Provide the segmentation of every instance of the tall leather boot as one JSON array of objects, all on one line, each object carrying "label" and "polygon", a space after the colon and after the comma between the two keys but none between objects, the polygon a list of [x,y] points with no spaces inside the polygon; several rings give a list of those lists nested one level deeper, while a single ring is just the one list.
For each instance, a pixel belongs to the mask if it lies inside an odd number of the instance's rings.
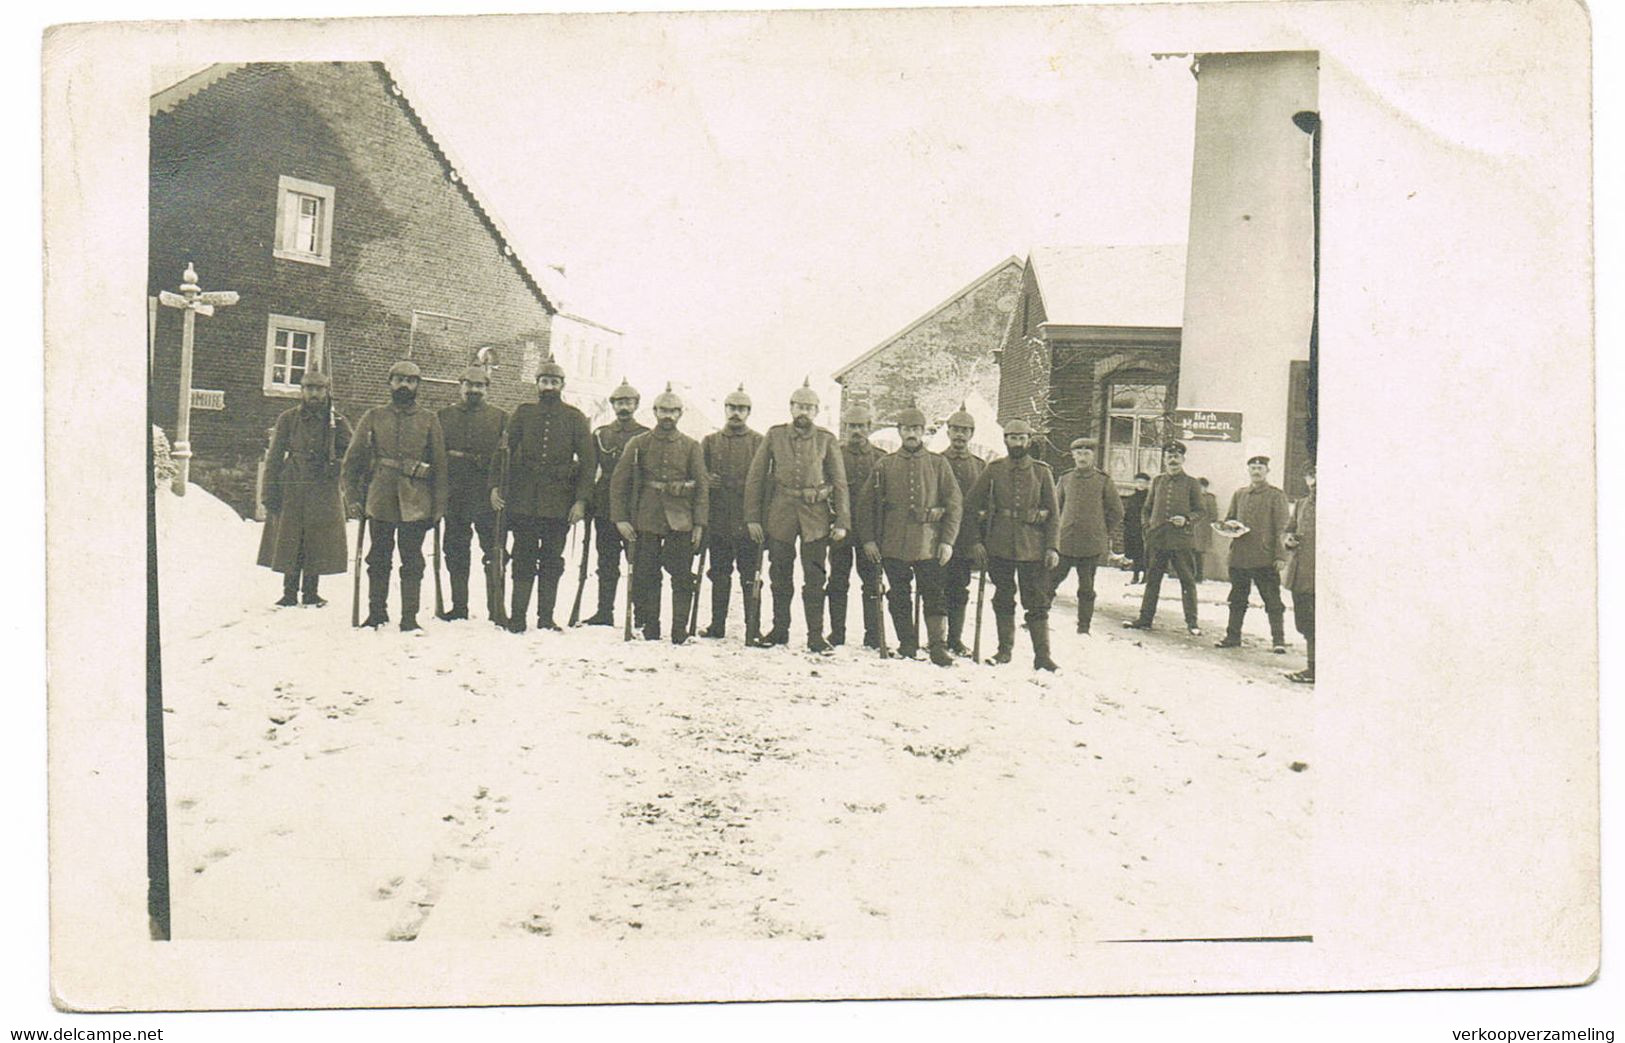
[{"label": "tall leather boot", "polygon": [[305,606],[321,607],[326,605],[327,601],[319,595],[319,584],[320,574],[312,572],[304,572],[301,584],[301,600]]},{"label": "tall leather boot", "polygon": [[829,651],[831,647],[824,635],[824,609],[825,595],[821,592],[811,596],[804,596],[803,603],[807,633],[807,646],[809,651],[820,653]]},{"label": "tall leather boot", "polygon": [[614,602],[619,579],[619,575],[606,575],[600,571],[598,576],[597,593],[597,607],[594,613],[583,621],[583,625],[600,626],[614,626]]},{"label": "tall leather boot", "polygon": [[781,590],[774,588],[772,592],[772,628],[759,642],[760,646],[765,647],[789,644],[790,607],[793,592],[787,590]]},{"label": "tall leather boot", "polygon": [[1286,648],[1286,642],[1284,634],[1284,611],[1283,610],[1268,611],[1268,617],[1272,638],[1272,650],[1277,654],[1285,654]]},{"label": "tall leather boot", "polygon": [[1232,604],[1229,608],[1229,616],[1225,638],[1215,643],[1215,647],[1222,648],[1236,648],[1242,646],[1241,635],[1246,609]]},{"label": "tall leather boot", "polygon": [[1092,595],[1080,596],[1078,602],[1077,629],[1078,634],[1089,634],[1093,615],[1096,597]]},{"label": "tall leather boot", "polygon": [[283,573],[283,591],[281,599],[275,603],[277,607],[290,607],[298,604],[298,589],[299,575],[297,571]]},{"label": "tall leather boot", "polygon": [[881,633],[884,623],[884,603],[883,596],[864,596],[862,602],[864,633],[863,644],[865,648],[878,650],[881,646]]},{"label": "tall leather boot", "polygon": [[971,652],[963,643],[962,637],[966,614],[966,605],[956,605],[949,608],[946,624],[947,628],[946,639],[947,650],[952,654],[958,656],[968,656]]},{"label": "tall leather boot", "polygon": [[731,594],[731,576],[725,575],[711,581],[711,625],[701,633],[702,637],[720,639],[726,637],[726,624]]},{"label": "tall leather boot", "polygon": [[375,628],[389,621],[387,610],[387,596],[389,584],[389,573],[385,572],[382,576],[374,577],[369,571],[368,584],[368,595],[369,613],[361,626]]},{"label": "tall leather boot", "polygon": [[742,590],[744,602],[745,632],[745,644],[749,647],[761,646],[762,642],[762,636],[760,628],[760,618],[761,602],[759,596],[752,599],[747,592]]},{"label": "tall leather boot", "polygon": [[513,586],[507,628],[512,633],[523,633],[527,628],[527,618],[535,576],[528,570],[516,570],[511,580]]},{"label": "tall leather boot", "polygon": [[997,652],[989,661],[989,665],[1001,665],[1009,663],[1012,657],[1015,631],[1015,624],[1014,613],[1000,613],[996,611],[995,618],[998,646]]},{"label": "tall leather boot", "polygon": [[1027,625],[1034,652],[1034,670],[1058,671],[1058,667],[1050,656],[1050,643],[1049,622],[1047,617],[1039,620],[1030,620]]},{"label": "tall leather boot", "polygon": [[671,632],[671,643],[675,645],[685,644],[689,637],[688,623],[694,595],[692,591],[674,589],[672,597],[673,617]]},{"label": "tall leather boot", "polygon": [[947,634],[948,628],[948,616],[926,615],[925,622],[928,638],[928,649],[931,662],[940,667],[951,667],[954,663],[954,657],[949,651]]},{"label": "tall leather boot", "polygon": [[401,619],[399,625],[401,632],[413,631],[421,629],[416,617],[420,604],[421,580],[408,580],[403,576],[401,582],[400,600],[401,606]]},{"label": "tall leather boot", "polygon": [[452,603],[450,610],[444,614],[443,618],[449,620],[468,619],[469,578],[467,573],[456,570],[450,570],[449,580]]},{"label": "tall leather boot", "polygon": [[903,602],[901,607],[894,601],[890,606],[893,624],[897,639],[897,654],[903,658],[915,658],[918,651],[918,635],[913,626],[911,602]]},{"label": "tall leather boot", "polygon": [[829,634],[828,643],[831,647],[844,646],[846,638],[846,620],[848,608],[848,594],[844,591],[838,595],[831,593],[829,597],[828,609],[829,613]]},{"label": "tall leather boot", "polygon": [[560,577],[551,575],[545,576],[539,575],[537,579],[537,625],[539,629],[552,630],[560,630],[553,618]]}]

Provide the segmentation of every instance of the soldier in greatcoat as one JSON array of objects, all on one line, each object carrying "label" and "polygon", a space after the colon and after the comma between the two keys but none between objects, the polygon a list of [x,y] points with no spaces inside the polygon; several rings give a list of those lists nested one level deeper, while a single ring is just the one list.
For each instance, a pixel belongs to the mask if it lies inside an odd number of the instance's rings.
[{"label": "soldier in greatcoat", "polygon": [[610,489],[612,476],[626,443],[635,436],[650,429],[634,418],[641,396],[623,377],[621,384],[611,394],[609,400],[616,419],[594,430],[593,437],[597,460],[597,478],[591,506],[592,522],[596,544],[598,587],[596,612],[583,621],[585,625],[614,626],[614,604],[620,577],[622,556],[626,547],[617,527],[610,518]]},{"label": "soldier in greatcoat", "polygon": [[[747,426],[753,403],[742,385],[724,398],[725,423],[721,430],[706,435],[700,442],[710,489],[709,522],[706,532],[707,576],[711,585],[711,622],[701,635],[713,639],[725,638],[733,572],[737,569],[742,594],[756,582],[760,561],[745,525],[745,488],[750,466],[764,436]],[[746,620],[746,636],[759,633],[759,618]],[[745,598],[747,614],[760,604]]]},{"label": "soldier in greatcoat", "polygon": [[750,537],[759,543],[765,540],[770,563],[773,628],[758,644],[763,647],[787,643],[798,539],[803,579],[802,596],[810,650],[821,653],[830,649],[822,631],[828,546],[845,538],[850,527],[850,502],[844,466],[834,433],[813,424],[819,408],[819,398],[806,381],[790,395],[791,423],[770,427],[752,462],[746,485],[745,516]]},{"label": "soldier in greatcoat", "polygon": [[534,586],[538,629],[559,631],[553,617],[558,585],[564,571],[563,552],[570,527],[584,518],[592,495],[596,468],[596,450],[585,414],[560,399],[566,378],[562,367],[549,357],[537,371],[538,401],[519,405],[510,418],[499,453],[499,467],[492,472],[491,504],[495,510],[505,510],[507,526],[512,533],[512,595],[507,627],[513,633],[523,633]]},{"label": "soldier in greatcoat", "polygon": [[301,382],[301,404],[280,414],[275,425],[265,466],[263,500],[268,513],[258,554],[258,564],[283,574],[283,591],[278,606],[293,606],[302,593],[303,604],[318,607],[327,603],[318,593],[320,575],[344,573],[347,563],[344,510],[339,485],[340,464],[352,440],[352,425],[332,407],[329,378],[325,373],[307,369]]},{"label": "soldier in greatcoat", "polygon": [[390,403],[369,409],[362,417],[343,462],[342,475],[353,502],[365,495],[365,514],[370,530],[370,548],[367,555],[369,612],[363,625],[376,628],[388,621],[386,604],[395,546],[399,544],[401,631],[420,630],[417,618],[425,561],[422,548],[424,537],[445,513],[450,490],[444,434],[437,416],[416,404],[421,371],[415,363],[402,359],[389,369]]},{"label": "soldier in greatcoat", "polygon": [[1294,682],[1313,684],[1315,677],[1315,511],[1317,477],[1315,465],[1311,462],[1304,476],[1308,491],[1306,497],[1299,501],[1284,538],[1286,546],[1293,552],[1284,577],[1285,586],[1292,592],[1295,628],[1306,639],[1307,669],[1285,675]]},{"label": "soldier in greatcoat", "polygon": [[500,546],[501,534],[496,532],[496,513],[489,499],[491,468],[507,424],[507,412],[486,402],[490,376],[484,366],[469,366],[458,379],[461,402],[441,409],[438,415],[446,440],[450,489],[444,525],[445,554],[453,604],[443,617],[448,620],[467,619],[472,540],[477,535],[487,579],[487,618],[500,622],[504,617],[503,606],[496,603],[496,585],[490,582],[490,567]]},{"label": "soldier in greatcoat", "polygon": [[632,595],[645,640],[660,638],[661,569],[671,575],[673,618],[670,637],[673,644],[685,644],[695,581],[693,559],[703,540],[709,509],[709,486],[701,444],[676,428],[683,411],[682,401],[668,386],[653,402],[657,427],[628,441],[612,476],[610,513],[621,537],[633,547]]},{"label": "soldier in greatcoat", "polygon": [[[972,650],[964,645],[962,635],[970,598],[970,588],[974,563],[974,548],[979,538],[980,520],[967,516],[962,520],[954,553],[944,569],[944,582],[948,619],[948,647],[950,652],[962,656],[969,656]],[[967,494],[986,466],[986,462],[969,450],[969,441],[974,434],[975,420],[962,403],[960,410],[949,416],[946,426],[950,444],[940,455],[948,462],[962,495]]]},{"label": "soldier in greatcoat", "polygon": [[1051,658],[1048,619],[1051,596],[1050,574],[1059,562],[1057,547],[1059,523],[1053,476],[1048,465],[1029,454],[1032,426],[1017,418],[1004,426],[1008,455],[988,464],[966,498],[965,514],[982,518],[981,538],[973,551],[978,561],[984,561],[995,586],[993,601],[999,646],[991,663],[1006,664],[1012,657],[1015,628],[1014,615],[1018,588],[1034,653],[1034,668],[1053,671],[1058,668]]},{"label": "soldier in greatcoat", "polygon": [[1111,533],[1123,520],[1123,505],[1112,479],[1095,466],[1095,439],[1080,436],[1071,442],[1070,449],[1075,466],[1057,481],[1056,494],[1060,516],[1057,547],[1059,558],[1057,567],[1052,574],[1052,591],[1075,569],[1078,576],[1077,633],[1089,634],[1096,598],[1095,585],[1096,569],[1109,558]]},{"label": "soldier in greatcoat", "polygon": [[[880,564],[854,552],[860,538],[853,532],[842,541],[832,542],[829,554],[829,575],[827,589],[829,616],[829,642],[831,646],[845,645],[851,571],[855,565],[860,583],[863,611],[864,647],[879,649],[880,643],[882,585]],[[865,404],[855,404],[842,417],[843,442],[840,451],[847,478],[849,493],[855,500],[876,463],[884,454],[870,440],[874,414]]]},{"label": "soldier in greatcoat", "polygon": [[1231,583],[1227,632],[1215,647],[1234,648],[1242,646],[1241,634],[1252,586],[1256,586],[1265,605],[1271,632],[1273,652],[1285,655],[1284,608],[1280,594],[1280,567],[1283,563],[1285,530],[1290,517],[1290,507],[1283,491],[1268,482],[1269,457],[1255,454],[1248,461],[1249,484],[1234,491],[1225,519],[1226,523],[1238,522],[1248,530],[1230,542],[1229,573]]},{"label": "soldier in greatcoat", "polygon": [[924,449],[925,417],[918,409],[906,409],[896,418],[902,447],[876,462],[860,493],[854,516],[855,537],[862,541],[865,559],[884,569],[889,585],[890,607],[901,657],[914,658],[920,644],[912,613],[912,583],[918,581],[931,661],[938,666],[953,666],[947,642],[947,608],[943,587],[943,567],[952,560],[963,513],[963,497],[947,460]]},{"label": "soldier in greatcoat", "polygon": [[1153,481],[1141,514],[1148,564],[1139,618],[1124,622],[1125,629],[1152,629],[1163,578],[1171,568],[1180,581],[1185,622],[1188,632],[1194,636],[1200,635],[1194,567],[1195,527],[1211,520],[1203,512],[1201,487],[1196,479],[1184,471],[1185,447],[1181,442],[1171,442],[1164,449],[1164,472]]}]

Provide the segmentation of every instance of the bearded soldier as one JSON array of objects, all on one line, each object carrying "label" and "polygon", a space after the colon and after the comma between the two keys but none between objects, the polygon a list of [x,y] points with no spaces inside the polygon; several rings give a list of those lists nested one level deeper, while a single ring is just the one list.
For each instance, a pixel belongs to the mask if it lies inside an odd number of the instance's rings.
[{"label": "bearded soldier", "polygon": [[[844,645],[850,574],[855,563],[861,586],[864,630],[864,648],[880,648],[882,586],[880,562],[854,553],[859,537],[854,533],[844,540],[832,543],[829,555],[830,571],[827,588],[829,612],[829,645],[836,646]],[[854,499],[864,487],[875,464],[884,454],[869,441],[874,416],[866,405],[858,404],[848,409],[842,420],[842,429],[845,440],[840,448],[850,494]]]},{"label": "bearded soldier", "polygon": [[671,575],[673,594],[672,644],[684,644],[689,637],[687,627],[694,590],[693,556],[701,544],[708,519],[709,485],[700,443],[676,429],[684,404],[669,386],[654,399],[656,429],[637,435],[628,442],[612,476],[610,513],[621,537],[632,545],[634,617],[640,621],[644,638],[653,641],[660,637],[661,568]]},{"label": "bearded soldier", "polygon": [[925,416],[917,409],[905,409],[897,419],[902,448],[879,459],[862,489],[854,519],[867,561],[883,566],[890,588],[890,605],[901,657],[913,658],[920,642],[912,613],[912,581],[918,581],[929,642],[930,662],[943,667],[954,665],[947,644],[947,609],[943,589],[943,567],[951,561],[962,517],[963,497],[947,460],[924,449]]},{"label": "bearded soldier", "polygon": [[1057,504],[1060,517],[1057,547],[1059,562],[1051,577],[1052,593],[1074,568],[1078,575],[1077,633],[1089,634],[1096,598],[1095,585],[1096,569],[1109,557],[1111,534],[1123,520],[1122,501],[1111,478],[1094,466],[1096,440],[1079,436],[1069,445],[1075,466],[1057,481]]},{"label": "bearded soldier", "polygon": [[597,544],[598,603],[596,611],[583,622],[587,625],[614,626],[614,603],[619,581],[624,544],[618,528],[610,519],[611,479],[627,441],[649,429],[634,418],[641,396],[624,378],[621,384],[611,393],[609,401],[615,415],[615,420],[596,429],[592,435],[597,456],[597,482],[593,493],[592,510],[594,533]]},{"label": "bearded soldier", "polygon": [[1028,453],[1033,428],[1019,418],[1004,425],[1008,456],[988,464],[968,495],[967,513],[974,509],[982,519],[982,539],[974,549],[978,561],[985,560],[996,590],[993,599],[998,641],[994,664],[1008,663],[1012,656],[1015,627],[1014,614],[1018,587],[1034,652],[1034,668],[1053,671],[1058,668],[1050,657],[1048,615],[1051,593],[1049,574],[1058,564],[1057,540],[1059,524],[1054,481],[1049,466]]},{"label": "bearded soldier", "polygon": [[301,382],[302,404],[281,414],[276,422],[265,467],[263,501],[268,512],[257,563],[283,574],[283,592],[277,606],[293,606],[302,592],[303,604],[319,607],[327,603],[318,593],[319,575],[343,573],[346,569],[345,522],[339,487],[339,465],[352,440],[351,424],[331,407],[329,378],[322,372],[307,369]]},{"label": "bearded soldier", "polygon": [[[701,636],[717,639],[725,637],[732,573],[737,566],[742,593],[755,582],[759,563],[745,525],[745,487],[750,465],[764,437],[746,425],[753,404],[742,385],[724,398],[725,422],[722,430],[706,435],[700,442],[710,489],[710,513],[706,547],[710,563],[707,573],[712,592],[711,623]],[[759,619],[747,619],[746,636],[758,633]],[[746,597],[747,613],[755,602]]]},{"label": "bearded soldier", "polygon": [[[951,653],[968,657],[972,652],[962,641],[963,628],[970,597],[969,591],[974,563],[974,548],[979,538],[980,520],[968,514],[962,520],[954,553],[944,570],[944,582],[948,619],[948,648]],[[946,424],[950,445],[941,455],[947,460],[962,494],[967,494],[986,467],[986,462],[969,451],[968,446],[975,429],[975,421],[962,404],[960,410],[949,417]]]},{"label": "bearded soldier", "polygon": [[793,574],[799,536],[803,583],[803,602],[810,651],[823,652],[830,648],[822,633],[828,546],[845,538],[850,525],[850,506],[844,465],[833,434],[813,423],[819,407],[818,397],[806,380],[790,397],[791,423],[771,427],[752,461],[746,483],[745,514],[749,536],[759,544],[765,540],[769,556],[773,614],[773,628],[759,643],[761,647],[788,643],[790,606],[794,590]]},{"label": "bearded soldier", "polygon": [[507,627],[513,633],[524,633],[533,584],[536,589],[538,629],[560,630],[552,618],[558,585],[564,571],[563,552],[569,528],[585,517],[595,477],[596,452],[585,415],[560,399],[566,378],[562,367],[549,357],[537,370],[538,401],[519,405],[510,419],[499,454],[504,464],[492,472],[491,505],[496,510],[506,510],[507,526],[513,534],[512,598]]},{"label": "bearded soldier", "polygon": [[[488,496],[492,464],[507,425],[508,413],[485,401],[489,383],[488,371],[482,366],[469,366],[459,377],[461,403],[443,408],[438,415],[446,439],[450,489],[445,521],[445,550],[453,604],[443,617],[448,620],[467,620],[472,537],[477,534],[487,578],[502,535],[496,532],[496,515]],[[487,582],[487,619],[500,620],[503,607],[495,601],[495,585]]]},{"label": "bearded soldier", "polygon": [[370,523],[371,544],[367,557],[370,612],[362,625],[377,628],[388,621],[386,605],[395,544],[399,542],[401,631],[420,630],[416,617],[425,567],[423,538],[445,513],[449,494],[447,458],[443,431],[437,416],[416,406],[421,371],[415,363],[402,359],[389,369],[390,403],[370,409],[363,415],[342,465],[343,478],[353,502],[359,501],[365,483],[365,514]]}]

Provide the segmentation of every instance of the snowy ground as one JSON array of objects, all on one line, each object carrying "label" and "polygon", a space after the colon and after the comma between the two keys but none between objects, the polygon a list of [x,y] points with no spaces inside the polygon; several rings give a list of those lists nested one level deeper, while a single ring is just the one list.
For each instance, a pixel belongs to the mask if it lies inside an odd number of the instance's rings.
[{"label": "snowy ground", "polygon": [[429,617],[418,634],[350,629],[347,576],[324,580],[329,607],[275,609],[280,577],[252,565],[260,529],[194,487],[184,499],[158,494],[173,928],[176,938],[374,939],[531,937],[580,940],[767,938],[1053,940],[1312,934],[1312,893],[1302,885],[1310,853],[1312,690],[1286,683],[1281,672],[1302,667],[1301,645],[1282,658],[1261,647],[1262,610],[1251,612],[1248,649],[1214,651],[1226,585],[1203,585],[1204,638],[1188,637],[1179,622],[1177,584],[1166,584],[1158,632],[1121,631],[1139,600],[1125,573],[1103,570],[1094,637],[1073,635],[1074,601],[1063,593],[1053,616],[1059,675],[1035,675],[1023,632],[1013,664],[1000,668],[885,662],[851,647],[826,658],[791,649],[744,650],[737,631],[724,642],[622,644],[618,628],[508,635],[479,620],[447,624]]}]

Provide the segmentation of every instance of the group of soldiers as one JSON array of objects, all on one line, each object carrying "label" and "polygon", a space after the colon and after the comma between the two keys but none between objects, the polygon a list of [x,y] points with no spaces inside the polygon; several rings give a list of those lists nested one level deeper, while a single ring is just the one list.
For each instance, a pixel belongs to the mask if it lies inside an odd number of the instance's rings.
[{"label": "group of soldiers", "polygon": [[[533,607],[537,628],[552,631],[568,533],[580,521],[597,544],[597,606],[582,624],[613,626],[623,555],[630,564],[625,632],[660,639],[663,575],[672,583],[670,641],[687,643],[698,616],[696,556],[710,563],[711,615],[705,638],[725,638],[735,573],[742,593],[746,645],[765,648],[788,643],[798,561],[807,649],[820,653],[845,643],[851,573],[861,586],[863,646],[913,659],[923,648],[939,667],[975,652],[963,642],[973,574],[980,573],[976,605],[979,625],[982,585],[991,577],[997,649],[988,663],[1011,662],[1020,600],[1037,670],[1057,670],[1050,651],[1049,610],[1057,585],[1075,569],[1079,577],[1078,633],[1088,633],[1094,611],[1094,570],[1106,561],[1124,508],[1111,479],[1095,467],[1092,440],[1073,441],[1074,468],[1059,479],[1030,451],[1033,428],[1019,418],[1005,425],[1006,456],[987,463],[967,449],[976,423],[963,408],[947,419],[950,447],[940,454],[925,450],[926,418],[915,408],[894,417],[902,446],[886,454],[871,443],[875,417],[861,405],[842,416],[842,438],[816,425],[819,397],[806,382],[789,397],[790,420],[760,433],[748,426],[753,404],[742,386],[724,399],[725,426],[697,441],[678,429],[684,403],[669,387],[653,399],[654,429],[634,419],[641,397],[625,380],[609,397],[616,419],[592,431],[583,412],[562,401],[565,371],[550,359],[537,369],[537,399],[508,413],[486,401],[490,376],[477,365],[460,374],[459,402],[434,413],[417,405],[420,368],[404,359],[388,370],[391,401],[367,411],[354,428],[333,409],[327,375],[309,370],[302,381],[302,403],[279,417],[271,440],[263,496],[268,515],[259,561],[285,577],[281,605],[322,605],[318,576],[345,572],[344,501],[362,505],[368,583],[366,628],[387,624],[390,576],[398,554],[400,630],[418,630],[426,535],[434,534],[437,613],[445,620],[467,619],[473,541],[478,540],[487,576],[486,616],[513,633],[524,633]],[[1182,447],[1147,499],[1147,534],[1200,522],[1200,504],[1177,479]],[[1187,579],[1186,558],[1154,554],[1139,626],[1149,626],[1163,569]],[[762,633],[760,593],[764,557],[771,591],[771,626]],[[439,604],[441,531],[452,603]],[[1186,586],[1186,618],[1195,631],[1194,593]],[[884,617],[889,612],[897,649],[889,648]],[[581,588],[590,550],[582,548]]]}]

